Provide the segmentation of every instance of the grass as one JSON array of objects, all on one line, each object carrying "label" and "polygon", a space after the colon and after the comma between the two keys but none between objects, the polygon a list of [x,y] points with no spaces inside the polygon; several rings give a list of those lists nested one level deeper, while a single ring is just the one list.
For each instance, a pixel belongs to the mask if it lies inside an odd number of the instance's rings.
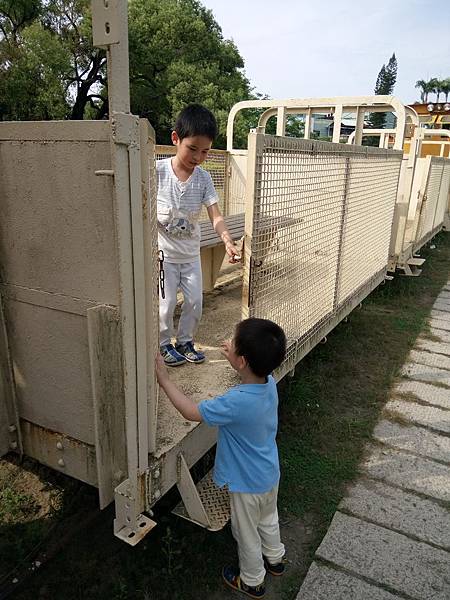
[{"label": "grass", "polygon": [[[450,261],[450,235],[442,234],[433,241],[437,248],[423,253],[427,260],[420,278],[398,278],[377,289],[364,303],[362,310],[354,310],[348,323],[341,323],[328,338],[328,344],[318,346],[298,365],[294,379],[285,379],[280,386],[280,425],[278,438],[282,473],[279,504],[282,520],[306,520],[314,525],[314,539],[303,554],[307,556],[301,569],[293,569],[283,577],[278,598],[290,600],[296,597],[303,575],[348,484],[357,476],[359,463],[374,426],[388,398],[390,387],[425,322],[435,297],[448,278]],[[235,561],[235,548],[229,528],[214,534],[173,517],[168,510],[177,498],[169,493],[158,505],[155,518],[159,526],[135,548],[128,547],[112,536],[113,508],[97,514],[89,526],[77,528],[67,543],[42,570],[17,591],[15,598],[22,600],[40,599],[85,600],[190,600],[231,597],[228,591],[223,591],[219,573],[224,562]],[[24,490],[21,496],[1,489],[0,512],[3,516],[0,534],[6,529],[26,538],[37,509]],[[96,500],[94,491],[83,496],[83,510],[95,510]],[[75,492],[64,480],[62,505],[66,505]],[[3,571],[8,564],[1,551],[0,567]],[[50,475],[41,472],[42,481]]]}]

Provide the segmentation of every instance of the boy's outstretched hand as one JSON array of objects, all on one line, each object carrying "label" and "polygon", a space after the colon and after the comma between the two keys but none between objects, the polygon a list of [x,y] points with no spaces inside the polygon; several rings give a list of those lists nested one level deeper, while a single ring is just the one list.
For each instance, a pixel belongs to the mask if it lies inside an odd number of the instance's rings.
[{"label": "boy's outstretched hand", "polygon": [[227,242],[225,246],[227,255],[228,255],[230,263],[235,264],[241,261],[241,257],[236,246],[235,247],[234,242]]},{"label": "boy's outstretched hand", "polygon": [[166,365],[165,365],[163,357],[158,353],[155,360],[155,365],[156,375],[158,383],[162,386],[165,381],[169,380],[169,377]]},{"label": "boy's outstretched hand", "polygon": [[221,342],[221,352],[224,357],[228,359],[231,346],[231,340],[225,340]]}]

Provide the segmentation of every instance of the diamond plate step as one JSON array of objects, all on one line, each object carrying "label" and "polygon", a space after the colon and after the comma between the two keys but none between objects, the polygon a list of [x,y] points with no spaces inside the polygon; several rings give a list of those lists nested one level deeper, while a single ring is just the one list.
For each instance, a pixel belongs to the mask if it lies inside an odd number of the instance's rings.
[{"label": "diamond plate step", "polygon": [[229,493],[226,488],[218,488],[213,479],[211,469],[196,485],[197,492],[206,514],[209,521],[209,526],[199,522],[190,516],[182,501],[173,509],[172,513],[180,517],[206,528],[211,531],[217,531],[223,528],[230,518],[230,508]]}]

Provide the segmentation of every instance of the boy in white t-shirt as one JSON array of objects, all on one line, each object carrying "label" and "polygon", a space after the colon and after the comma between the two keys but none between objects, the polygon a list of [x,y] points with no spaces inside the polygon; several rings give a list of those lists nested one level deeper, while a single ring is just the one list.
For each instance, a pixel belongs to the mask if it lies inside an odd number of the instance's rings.
[{"label": "boy in white t-shirt", "polygon": [[[160,297],[160,349],[166,365],[177,366],[187,362],[200,363],[205,360],[204,354],[195,349],[193,338],[202,313],[202,277],[200,255],[200,233],[199,220],[202,208],[206,207],[209,218],[216,232],[222,239],[231,263],[238,262],[238,253],[218,206],[218,198],[210,174],[199,166],[207,157],[217,133],[217,125],[214,115],[206,108],[197,104],[191,104],[183,109],[177,117],[171,139],[177,151],[174,157],[156,161],[158,187],[157,202],[158,236],[159,249],[164,255],[164,298]],[[174,347],[172,340],[174,333],[173,318],[179,288],[183,294],[183,305]]]}]

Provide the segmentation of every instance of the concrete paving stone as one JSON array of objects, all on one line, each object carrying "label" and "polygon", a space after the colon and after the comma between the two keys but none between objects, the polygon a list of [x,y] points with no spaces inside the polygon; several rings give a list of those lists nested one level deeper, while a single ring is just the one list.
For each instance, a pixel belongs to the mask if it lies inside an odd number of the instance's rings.
[{"label": "concrete paving stone", "polygon": [[450,358],[446,356],[440,354],[417,350],[413,349],[410,353],[409,360],[413,362],[438,368],[450,370]]},{"label": "concrete paving stone", "polygon": [[397,398],[389,400],[385,406],[386,411],[395,413],[407,421],[433,429],[450,435],[450,411],[435,407],[429,406],[425,406],[416,402],[411,402],[407,400]]},{"label": "concrete paving stone", "polygon": [[401,451],[385,447],[374,446],[369,446],[370,454],[365,460],[362,467],[366,474],[371,477],[400,487],[406,491],[414,491],[435,499],[450,502],[450,467],[441,464],[429,459],[405,453]]},{"label": "concrete paving stone", "polygon": [[313,562],[302,585],[296,600],[399,600],[399,597],[366,582],[341,571],[336,570],[324,565],[319,565],[315,562]]},{"label": "concrete paving stone", "polygon": [[426,338],[417,338],[415,347],[424,350],[431,352],[439,353],[450,357],[450,343],[438,342],[432,341]]},{"label": "concrete paving stone", "polygon": [[439,299],[450,300],[450,291],[446,288],[442,290],[437,297]]},{"label": "concrete paving stone", "polygon": [[431,327],[444,330],[446,331],[450,331],[450,323],[447,321],[433,317],[432,317],[429,322]]},{"label": "concrete paving stone", "polygon": [[347,515],[337,512],[324,539],[316,552],[317,556],[351,572],[365,577],[380,585],[386,585],[396,592],[407,595],[415,600],[448,600],[450,587],[450,556],[448,552],[428,545],[422,542],[414,541],[403,535]]},{"label": "concrete paving stone", "polygon": [[409,536],[413,536],[425,542],[434,544],[450,551],[450,545],[449,510],[430,500],[424,499],[415,495],[370,479],[359,479],[348,491],[348,496],[340,503],[339,510],[349,512],[354,516],[372,521],[387,528],[396,530]]},{"label": "concrete paving stone", "polygon": [[430,334],[434,337],[438,338],[442,341],[448,343],[450,343],[450,332],[445,331],[441,329],[430,328]]},{"label": "concrete paving stone", "polygon": [[446,385],[450,387],[450,371],[426,365],[422,365],[417,363],[407,363],[402,367],[401,374],[410,378],[425,381]]},{"label": "concrete paving stone", "polygon": [[412,395],[421,401],[433,405],[439,406],[442,408],[450,409],[450,391],[445,388],[434,386],[430,384],[412,380],[402,380],[393,387],[393,392],[401,394]]},{"label": "concrete paving stone", "polygon": [[[424,457],[445,462],[450,464],[450,437],[444,436],[429,430],[411,425],[403,425],[383,418],[376,426],[374,430],[373,435],[377,440],[390,446],[402,450],[407,450]],[[395,405],[394,410],[404,416],[404,412],[400,410]],[[418,422],[408,416],[404,417],[409,421]],[[450,411],[446,411],[449,419],[448,427],[450,427]]]},{"label": "concrete paving stone", "polygon": [[450,312],[450,302],[445,302],[442,300],[436,300],[436,301],[433,305],[433,309],[436,310],[440,310],[443,312]]},{"label": "concrete paving stone", "polygon": [[450,321],[450,311],[444,311],[437,309],[432,309],[430,315],[431,313],[431,317],[447,321]]}]

